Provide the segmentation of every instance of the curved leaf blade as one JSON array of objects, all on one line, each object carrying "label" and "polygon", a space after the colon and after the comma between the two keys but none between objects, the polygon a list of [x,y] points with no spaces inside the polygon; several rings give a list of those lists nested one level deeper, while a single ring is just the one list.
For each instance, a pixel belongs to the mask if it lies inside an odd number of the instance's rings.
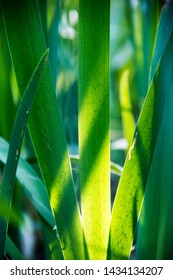
[{"label": "curved leaf blade", "polygon": [[18,260],[24,260],[24,256],[22,254],[15,245],[9,236],[7,235],[6,239],[5,250],[5,256],[7,259]]},{"label": "curved leaf blade", "polygon": [[173,10],[173,2],[172,0],[165,4],[164,5],[161,12],[159,23],[155,40],[153,52],[152,62],[151,62],[149,78],[149,83],[151,82],[153,78],[160,60],[162,56],[164,51],[172,32],[173,28],[173,22],[172,18]]},{"label": "curved leaf blade", "polygon": [[0,217],[0,225],[1,229],[0,242],[0,259],[3,259],[4,255],[5,242],[6,238],[9,218],[12,199],[14,184],[15,177],[21,148],[22,142],[30,113],[38,87],[42,77],[48,58],[48,51],[47,49],[43,56],[39,62],[31,77],[27,86],[19,107],[16,117],[11,136],[10,144],[8,154],[7,161],[3,173],[1,186],[0,191],[0,201],[3,202],[4,212],[3,217]]},{"label": "curved leaf blade", "polygon": [[[52,229],[54,228],[55,224],[54,218],[51,209],[48,195],[46,187],[36,173],[26,161],[20,156],[17,169],[16,176],[20,183],[23,187],[29,199],[38,213],[42,216]],[[5,165],[7,157],[8,153],[9,145],[5,140],[0,137],[0,161],[2,161]]]},{"label": "curved leaf blade", "polygon": [[[55,91],[50,65],[47,66],[32,110],[32,114],[28,124],[33,144],[45,185],[48,191],[50,202],[55,218],[61,242],[64,257],[67,259],[84,259],[85,255],[83,241],[83,232],[80,213],[74,189],[67,146],[59,108],[57,102]],[[44,51],[46,47],[37,2],[36,0],[19,0],[8,3],[7,1],[1,0],[4,19],[9,45],[14,67],[19,89],[22,94],[27,82],[26,75],[31,74],[38,59]],[[16,6],[18,8],[16,13]]]},{"label": "curved leaf blade", "polygon": [[[173,113],[172,109],[173,105],[173,84],[172,80],[164,93],[167,97],[167,101],[163,115],[157,142],[149,174],[145,193],[137,230],[137,251],[136,253],[137,259],[146,259],[173,260],[173,242],[172,238],[173,232],[173,225],[172,220],[173,206],[172,202],[173,196],[173,175],[172,171],[173,153],[173,121],[172,123]],[[167,75],[170,70],[172,74],[173,68],[166,64],[165,74]],[[173,59],[172,50],[170,52],[168,59],[169,61]]]},{"label": "curved leaf blade", "polygon": [[[172,34],[160,62],[153,80],[151,84],[138,121],[133,141],[128,153],[120,180],[116,196],[113,207],[110,231],[110,238],[109,243],[108,258],[113,259],[129,259],[138,219],[151,166],[151,164],[156,145],[165,108],[165,105],[168,99],[169,88],[172,80],[173,62],[172,58],[173,34]],[[166,75],[162,74],[165,73],[166,66],[167,68]]]}]

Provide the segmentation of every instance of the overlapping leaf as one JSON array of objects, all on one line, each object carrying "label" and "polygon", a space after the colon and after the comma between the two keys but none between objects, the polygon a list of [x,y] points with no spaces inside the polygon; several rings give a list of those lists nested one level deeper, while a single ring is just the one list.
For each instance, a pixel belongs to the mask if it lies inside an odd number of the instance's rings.
[{"label": "overlapping leaf", "polygon": [[2,185],[0,189],[0,197],[1,207],[3,207],[4,213],[0,218],[0,226],[1,230],[0,241],[0,259],[3,259],[4,255],[5,242],[7,233],[9,219],[13,193],[15,177],[21,148],[22,143],[27,124],[28,120],[31,110],[38,88],[40,82],[48,59],[48,51],[46,51],[33,73],[27,86],[25,92],[18,110],[12,132],[11,137],[7,160],[4,170],[2,180]]},{"label": "overlapping leaf", "polygon": [[[45,71],[33,108],[31,117],[29,123],[29,129],[45,184],[49,195],[51,207],[54,213],[56,222],[58,225],[58,230],[64,255],[66,259],[81,259],[85,258],[84,254],[83,237],[83,233],[80,215],[74,190],[66,141],[59,110],[57,103],[50,67],[48,66]],[[31,74],[38,59],[45,50],[45,44],[40,17],[36,0],[19,0],[8,3],[7,1],[1,0],[4,19],[11,55],[20,92],[23,92],[27,82],[26,77]]]},{"label": "overlapping leaf", "polygon": [[[108,258],[115,259],[127,259],[130,257],[130,253],[135,233],[138,218],[150,170],[154,152],[157,141],[164,112],[169,92],[169,88],[172,77],[172,59],[170,59],[172,48],[173,35],[169,41],[159,64],[160,54],[155,65],[159,65],[151,84],[138,121],[133,141],[128,153],[118,188],[113,208],[110,232],[110,240],[108,254]],[[160,37],[158,33],[156,37]]]}]

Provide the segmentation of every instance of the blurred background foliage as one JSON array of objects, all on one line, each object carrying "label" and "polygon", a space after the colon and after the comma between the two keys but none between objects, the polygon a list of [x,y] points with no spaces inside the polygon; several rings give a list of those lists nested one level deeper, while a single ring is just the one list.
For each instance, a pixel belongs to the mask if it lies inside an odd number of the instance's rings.
[{"label": "blurred background foliage", "polygon": [[[110,33],[110,118],[111,140],[111,160],[123,166],[127,150],[133,136],[135,125],[145,97],[147,92],[150,66],[156,31],[161,8],[163,1],[147,0],[111,0]],[[78,22],[79,18],[78,9],[78,0],[38,0],[38,4],[46,43],[50,50],[50,61],[57,98],[60,108],[70,154],[78,155],[78,98]],[[34,209],[30,204],[19,183],[17,181],[13,201],[14,212],[20,217],[23,222],[20,221],[20,233],[15,226],[11,226],[9,230],[13,240],[18,240],[18,246],[23,248],[22,251],[26,258],[49,258],[48,253],[43,245],[44,235],[41,230],[39,219]],[[2,14],[0,9],[0,137],[9,141],[15,115],[19,102],[19,94],[12,63],[11,61],[3,23]],[[29,135],[27,132],[22,149],[22,155],[35,169],[39,173],[39,169]],[[118,183],[119,177],[111,174],[112,199],[114,198],[116,187]],[[72,167],[76,189],[78,185],[78,174],[77,167],[74,163]],[[0,169],[0,176],[2,175],[3,165],[1,162]],[[35,250],[31,250],[31,242],[35,246]]]}]

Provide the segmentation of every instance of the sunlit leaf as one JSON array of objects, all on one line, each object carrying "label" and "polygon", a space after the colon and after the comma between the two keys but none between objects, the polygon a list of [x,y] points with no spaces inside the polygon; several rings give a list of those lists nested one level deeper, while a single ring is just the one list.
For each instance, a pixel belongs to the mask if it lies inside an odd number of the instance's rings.
[{"label": "sunlit leaf", "polygon": [[[108,258],[115,259],[128,259],[130,256],[131,249],[134,238],[137,222],[141,207],[148,177],[150,170],[156,143],[157,141],[164,112],[170,88],[170,81],[172,81],[173,61],[171,58],[172,52],[173,37],[172,35],[163,55],[152,83],[150,87],[138,121],[133,141],[129,150],[123,170],[113,208],[110,232],[110,241],[109,245]],[[162,75],[164,74],[167,68],[166,75]]]},{"label": "sunlit leaf", "polygon": [[156,94],[163,95],[166,102],[162,102],[163,109],[159,132],[157,141],[146,186],[146,188],[143,205],[141,211],[138,227],[137,236],[137,259],[173,259],[173,243],[172,239],[173,231],[172,217],[173,209],[172,199],[173,195],[173,175],[171,166],[173,161],[173,121],[172,123],[173,113],[172,109],[173,105],[173,85],[172,81],[173,65],[173,57],[172,53],[173,43],[173,32],[172,34],[167,47],[166,46],[167,51],[164,55],[164,62],[161,66],[157,80],[155,80],[156,90]]},{"label": "sunlit leaf", "polygon": [[[57,103],[54,85],[49,64],[46,68],[33,108],[31,117],[29,121],[29,129],[44,181],[49,195],[51,207],[53,211],[58,229],[64,257],[67,259],[84,259],[83,233],[81,219],[73,184],[68,153],[64,131],[62,124],[59,108]],[[37,61],[46,48],[37,4],[37,0],[19,0],[8,3],[7,1],[1,0],[8,41],[13,62],[16,76],[20,92],[23,93],[25,87],[27,82],[27,76],[31,74]]]},{"label": "sunlit leaf", "polygon": [[134,134],[135,128],[135,122],[133,114],[131,100],[129,86],[129,71],[127,70],[125,70],[122,75],[121,77],[120,84],[120,101],[122,120],[124,132],[124,135],[127,140],[128,144],[129,146],[131,142]]},{"label": "sunlit leaf", "polygon": [[109,123],[109,30],[110,8],[110,1],[100,0],[102,1],[84,0],[80,0],[79,3],[79,89],[79,135],[80,161],[80,182],[81,204],[82,217],[85,236],[90,259],[105,259],[107,250],[110,216],[110,146]]}]

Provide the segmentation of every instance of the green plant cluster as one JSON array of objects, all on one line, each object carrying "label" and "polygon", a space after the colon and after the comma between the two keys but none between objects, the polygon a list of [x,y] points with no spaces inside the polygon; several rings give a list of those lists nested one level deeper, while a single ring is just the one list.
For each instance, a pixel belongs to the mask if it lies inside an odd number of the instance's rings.
[{"label": "green plant cluster", "polygon": [[[18,0],[14,1],[0,0],[0,181],[0,259],[25,259],[29,258],[61,260],[173,259],[173,225],[172,221],[173,173],[171,169],[173,160],[173,120],[173,81],[172,77],[173,69],[173,0],[163,4],[153,0],[131,0],[125,1],[111,0],[62,0]],[[30,251],[25,242],[28,233],[34,240],[30,239]]]}]

